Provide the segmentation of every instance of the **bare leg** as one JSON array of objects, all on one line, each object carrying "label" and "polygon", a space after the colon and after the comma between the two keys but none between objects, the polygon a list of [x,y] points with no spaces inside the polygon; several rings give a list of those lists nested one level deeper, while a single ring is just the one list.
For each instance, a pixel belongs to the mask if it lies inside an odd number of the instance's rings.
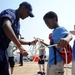
[{"label": "bare leg", "polygon": [[39,63],[39,70],[42,71],[41,69],[41,65]]},{"label": "bare leg", "polygon": [[45,71],[45,64],[42,64],[43,68],[43,71]]},{"label": "bare leg", "polygon": [[11,74],[13,74],[13,72],[14,68],[11,68]]}]

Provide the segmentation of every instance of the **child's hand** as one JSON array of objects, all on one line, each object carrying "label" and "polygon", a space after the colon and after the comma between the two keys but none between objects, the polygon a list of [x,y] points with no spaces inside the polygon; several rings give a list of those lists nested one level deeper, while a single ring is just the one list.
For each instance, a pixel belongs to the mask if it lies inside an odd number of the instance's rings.
[{"label": "child's hand", "polygon": [[41,59],[44,60],[44,57]]},{"label": "child's hand", "polygon": [[38,40],[36,39],[30,42],[32,46],[33,45],[36,44]]},{"label": "child's hand", "polygon": [[61,38],[58,42],[57,47],[64,48],[68,43],[68,42],[66,38]]}]

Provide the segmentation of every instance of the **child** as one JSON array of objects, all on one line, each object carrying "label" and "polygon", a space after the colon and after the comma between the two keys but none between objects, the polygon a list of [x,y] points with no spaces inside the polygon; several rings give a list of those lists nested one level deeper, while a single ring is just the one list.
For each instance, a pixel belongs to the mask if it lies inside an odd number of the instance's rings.
[{"label": "child", "polygon": [[8,60],[10,67],[11,75],[13,75],[14,67],[15,64],[14,59],[14,51],[17,50],[13,48],[17,46],[11,41],[7,49],[8,55],[8,59],[10,60]]},{"label": "child", "polygon": [[[39,56],[40,60],[38,61],[39,69],[40,71],[36,73],[41,74],[43,74],[41,73],[45,74],[45,58],[46,56],[45,45],[40,42],[39,43]],[[40,41],[45,41],[43,39]]]},{"label": "child", "polygon": [[[45,23],[49,29],[53,29],[52,33],[52,37],[54,44],[57,44],[56,48],[57,48],[58,51],[60,48],[63,48],[71,41],[72,37],[70,33],[63,27],[60,27],[58,23],[58,17],[56,13],[52,11],[51,11],[47,13],[46,13],[43,18]],[[55,62],[54,59],[55,61],[54,54],[54,48],[52,47],[49,48],[49,53],[48,66],[47,75],[59,75],[59,73],[63,72],[64,66],[64,62],[62,58],[56,50],[56,65],[54,62]]]}]

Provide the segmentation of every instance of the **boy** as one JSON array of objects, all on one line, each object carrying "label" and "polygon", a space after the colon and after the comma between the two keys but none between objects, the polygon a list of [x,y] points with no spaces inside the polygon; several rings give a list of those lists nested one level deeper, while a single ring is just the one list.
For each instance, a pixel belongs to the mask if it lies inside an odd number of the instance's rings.
[{"label": "boy", "polygon": [[[72,37],[70,33],[63,27],[60,27],[58,23],[58,17],[56,13],[52,11],[51,11],[47,13],[46,13],[43,18],[45,23],[48,27],[50,29],[54,29],[52,33],[52,37],[54,44],[58,44],[57,45],[56,47],[58,51],[60,48],[63,48],[71,41]],[[47,75],[59,75],[59,73],[63,72],[64,67],[63,69],[64,65],[64,63],[62,58],[56,50],[56,63],[55,65],[54,61],[55,63],[54,58],[55,60],[54,55],[54,48],[52,47],[49,48],[49,53],[48,66]]]}]

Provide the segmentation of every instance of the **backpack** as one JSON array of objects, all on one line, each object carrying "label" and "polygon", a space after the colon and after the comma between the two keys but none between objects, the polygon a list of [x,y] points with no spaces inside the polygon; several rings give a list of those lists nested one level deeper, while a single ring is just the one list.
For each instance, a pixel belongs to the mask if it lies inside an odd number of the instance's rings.
[{"label": "backpack", "polygon": [[[57,50],[57,48],[55,46],[52,47],[56,50],[58,51],[59,54],[60,54],[61,57],[63,58],[64,61],[64,63],[66,63],[69,64],[72,61],[72,49],[70,44],[67,44],[67,46],[65,46],[65,48],[61,50]],[[52,39],[52,33],[51,34],[49,34],[49,38],[51,42],[49,43],[54,44]],[[65,50],[66,50],[67,55],[65,54]],[[66,60],[67,57],[67,60]],[[56,61],[56,58],[55,61]],[[66,56],[68,56],[66,57]]]},{"label": "backpack", "polygon": [[[59,53],[62,58],[63,58],[64,62],[65,64],[66,62],[66,60],[68,65],[72,60],[72,49],[70,45],[68,43],[67,46],[62,50],[58,50]],[[66,59],[65,51],[66,49],[67,56],[67,61]]]}]

